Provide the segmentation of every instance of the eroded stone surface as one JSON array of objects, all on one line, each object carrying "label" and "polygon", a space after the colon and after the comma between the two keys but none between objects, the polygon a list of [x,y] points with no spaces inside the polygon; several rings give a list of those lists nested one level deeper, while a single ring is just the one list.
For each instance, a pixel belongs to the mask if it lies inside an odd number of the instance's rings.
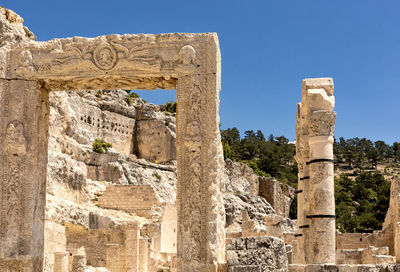
[{"label": "eroded stone surface", "polygon": [[247,238],[238,238],[232,239],[232,241],[227,248],[227,253],[228,271],[232,272],[247,271],[253,271],[257,272],[268,271],[277,271],[281,272],[288,271],[288,263],[285,245],[283,241],[275,237],[249,237]]}]

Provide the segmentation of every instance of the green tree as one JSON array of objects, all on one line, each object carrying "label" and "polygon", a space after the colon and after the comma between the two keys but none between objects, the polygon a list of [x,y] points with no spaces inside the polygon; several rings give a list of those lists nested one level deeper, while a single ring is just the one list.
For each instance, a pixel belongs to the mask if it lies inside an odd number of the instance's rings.
[{"label": "green tree", "polygon": [[400,143],[398,142],[394,142],[392,146],[392,151],[393,157],[395,162],[399,162],[400,160]]},{"label": "green tree", "polygon": [[92,145],[93,151],[99,153],[107,153],[109,148],[112,148],[112,144],[104,141],[105,140],[99,139],[95,139],[95,140]]},{"label": "green tree", "polygon": [[339,177],[335,179],[335,196],[337,220],[337,226],[340,231],[345,232],[371,232],[374,230],[381,229],[389,204],[390,188],[390,182],[383,177],[379,172],[361,172],[355,179],[354,181],[343,174]]},{"label": "green tree", "polygon": [[224,159],[231,159],[232,157],[232,152],[230,147],[228,143],[229,142],[223,141],[222,143],[223,149]]},{"label": "green tree", "polygon": [[173,101],[168,101],[164,104],[163,108],[164,106],[164,111],[167,112],[172,113],[176,113],[177,107],[177,103],[176,101],[172,102]]}]

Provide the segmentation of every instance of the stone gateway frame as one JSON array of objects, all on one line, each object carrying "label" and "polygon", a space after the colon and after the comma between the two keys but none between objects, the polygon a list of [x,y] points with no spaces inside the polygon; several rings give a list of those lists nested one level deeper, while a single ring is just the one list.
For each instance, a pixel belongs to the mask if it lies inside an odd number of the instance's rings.
[{"label": "stone gateway frame", "polygon": [[77,37],[46,42],[23,41],[0,47],[0,134],[1,211],[0,218],[0,271],[31,271],[38,272],[43,270],[45,205],[49,114],[49,92],[67,90],[132,89],[176,89],[178,105],[177,114],[177,150],[178,172],[177,204],[178,210],[178,230],[177,253],[178,271],[221,271],[225,265],[225,217],[222,194],[224,166],[219,127],[220,55],[218,38],[214,32],[205,34],[113,35],[90,38]]}]

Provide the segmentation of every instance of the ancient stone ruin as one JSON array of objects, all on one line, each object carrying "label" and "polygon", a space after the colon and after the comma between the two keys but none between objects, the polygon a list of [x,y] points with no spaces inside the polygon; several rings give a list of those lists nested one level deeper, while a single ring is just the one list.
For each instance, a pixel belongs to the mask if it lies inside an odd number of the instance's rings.
[{"label": "ancient stone ruin", "polygon": [[[220,143],[218,110],[220,85],[220,55],[217,34],[110,35],[94,38],[81,38],[57,39],[47,42],[35,42],[25,35],[22,29],[18,40],[4,41],[1,48],[1,127],[3,143],[0,148],[2,180],[1,243],[0,262],[6,270],[42,271],[44,253],[45,207],[48,133],[49,127],[49,92],[70,90],[129,89],[176,89],[178,102],[177,137],[176,143],[178,168],[177,209],[177,266],[179,271],[217,271],[225,262],[225,244],[224,211],[222,197],[223,162],[222,149]],[[2,8],[3,15],[11,25],[21,23],[19,16]]]},{"label": "ancient stone ruin", "polygon": [[[223,159],[219,127],[220,55],[217,35],[213,33],[195,34],[113,35],[90,38],[77,37],[36,43],[35,37],[23,24],[22,18],[8,9],[0,8],[0,141],[1,193],[0,236],[0,272],[28,271],[65,272],[89,271],[94,272],[153,272],[226,271],[232,272],[255,271],[341,271],[345,272],[368,271],[400,271],[399,220],[400,182],[392,182],[390,205],[383,228],[372,233],[339,233],[335,228],[333,133],[336,119],[333,80],[329,78],[304,79],[302,86],[302,101],[297,105],[296,144],[296,159],[298,166],[298,189],[293,188],[273,178],[257,176],[248,165]],[[147,103],[130,92],[135,89],[156,89],[177,90],[177,114],[166,112],[163,107]],[[97,138],[113,144],[108,152],[95,152],[92,145]],[[289,211],[296,193],[297,198],[298,220],[289,219]]]},{"label": "ancient stone ruin", "polygon": [[297,237],[297,254],[295,262],[301,264],[320,264],[335,265],[335,210],[334,187],[333,148],[333,136],[336,114],[333,110],[335,101],[333,95],[333,83],[331,79],[305,79],[302,85],[302,102],[297,105],[296,159],[298,164],[298,232],[295,236]]}]

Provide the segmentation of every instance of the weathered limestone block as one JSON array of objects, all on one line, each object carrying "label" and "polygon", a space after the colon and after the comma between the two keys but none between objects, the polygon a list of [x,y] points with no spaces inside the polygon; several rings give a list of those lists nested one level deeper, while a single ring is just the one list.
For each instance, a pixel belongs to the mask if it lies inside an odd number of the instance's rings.
[{"label": "weathered limestone block", "polygon": [[162,162],[166,162],[176,159],[176,154],[175,141],[176,135],[168,126],[164,121],[160,120],[141,120],[137,122],[136,135],[136,140],[137,152],[139,157],[154,161]]},{"label": "weathered limestone block", "polygon": [[265,198],[272,206],[276,212],[278,214],[285,217],[289,217],[290,207],[294,198],[295,192],[294,188],[286,184],[280,182],[273,178],[263,177],[259,177],[259,194]]},{"label": "weathered limestone block", "polygon": [[288,261],[285,246],[283,241],[275,237],[250,237],[246,238],[233,238],[227,249],[228,272],[251,271],[257,272],[266,271],[277,271],[281,272],[288,271]]},{"label": "weathered limestone block", "polygon": [[281,239],[283,238],[283,234],[281,226],[280,227],[283,217],[279,215],[270,215],[265,217],[266,225],[266,235],[268,236],[272,236],[277,237]]},{"label": "weathered limestone block", "polygon": [[143,272],[148,272],[148,268],[149,252],[149,242],[147,238],[140,238],[139,241],[139,262],[138,271]]},{"label": "weathered limestone block", "polygon": [[400,262],[400,222],[398,222],[394,224],[393,223],[394,241],[394,251],[396,259],[396,262]]},{"label": "weathered limestone block", "polygon": [[161,206],[161,203],[156,194],[153,187],[149,185],[112,185],[108,186],[106,190],[100,198],[98,203],[99,207],[111,209],[122,210],[129,213],[134,213],[141,217],[150,218],[152,217],[152,210],[153,208]]},{"label": "weathered limestone block", "polygon": [[357,272],[380,272],[380,267],[373,265],[361,265],[357,267]]},{"label": "weathered limestone block", "polygon": [[106,265],[105,265],[109,270],[114,271],[123,272],[121,271],[126,271],[126,265],[124,253],[124,249],[123,244],[118,243],[114,244],[115,243],[110,243],[106,245]]},{"label": "weathered limestone block", "polygon": [[306,270],[306,272],[337,272],[338,270],[337,266],[335,265],[317,264],[308,264]]},{"label": "weathered limestone block", "polygon": [[307,267],[306,265],[302,264],[289,264],[288,267],[288,271],[291,272],[305,272]]},{"label": "weathered limestone block", "polygon": [[308,112],[312,113],[316,111],[323,110],[332,111],[334,107],[335,103],[335,99],[333,95],[328,95],[325,89],[307,89],[307,105],[309,105]]},{"label": "weathered limestone block", "polygon": [[74,255],[73,258],[72,264],[72,268],[71,272],[85,272],[86,266],[86,261],[85,256],[81,255]]},{"label": "weathered limestone block", "polygon": [[126,255],[126,268],[128,272],[138,272],[139,258],[139,240],[140,234],[139,229],[137,225],[131,225],[126,227],[125,233],[126,237],[125,245]]},{"label": "weathered limestone block", "polygon": [[44,246],[45,259],[44,264],[44,271],[53,271],[55,263],[56,258],[55,254],[58,252],[66,252],[66,245],[65,226],[61,225],[47,220],[45,221]]},{"label": "weathered limestone block", "polygon": [[65,252],[55,252],[54,255],[54,272],[68,272],[68,266],[69,268],[68,261],[69,253],[64,251]]},{"label": "weathered limestone block", "polygon": [[353,264],[341,264],[337,265],[338,267],[338,272],[357,272],[358,268],[358,266]]},{"label": "weathered limestone block", "polygon": [[172,253],[176,254],[176,241],[177,235],[176,237],[177,227],[177,213],[175,205],[165,205],[163,208],[163,216],[161,225],[160,236],[160,252],[167,253]]},{"label": "weathered limestone block", "polygon": [[[225,167],[228,177],[226,185],[226,191],[234,193],[239,192],[246,194],[252,194],[253,196],[257,196],[260,194],[265,197],[259,191],[261,188],[261,183],[259,186],[259,178],[249,166],[243,163],[235,162],[229,159],[225,159]],[[272,203],[268,200],[271,205]]]},{"label": "weathered limestone block", "polygon": [[[89,267],[84,271],[87,272],[110,272],[107,268],[103,267]],[[129,269],[128,271],[130,272]]]}]

